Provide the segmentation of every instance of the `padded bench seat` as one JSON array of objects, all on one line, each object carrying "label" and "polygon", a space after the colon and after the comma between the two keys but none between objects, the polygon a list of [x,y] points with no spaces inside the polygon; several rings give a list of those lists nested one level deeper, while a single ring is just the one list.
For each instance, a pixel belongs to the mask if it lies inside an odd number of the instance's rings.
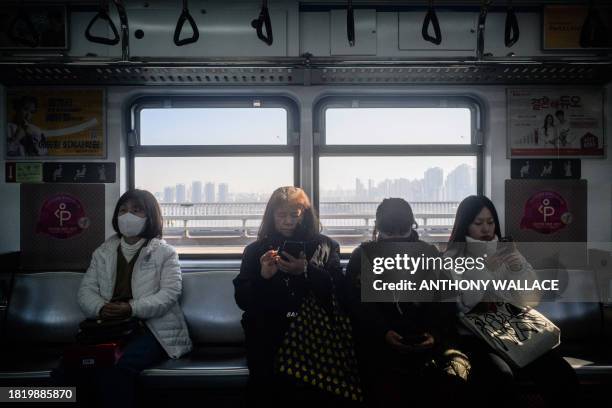
[{"label": "padded bench seat", "polygon": [[[194,345],[194,350],[180,359],[169,359],[141,373],[143,384],[159,387],[185,387],[190,385],[201,387],[244,387],[248,379],[244,343],[244,337],[240,321],[242,313],[235,304],[232,280],[237,274],[237,270],[195,271],[183,273],[183,289],[181,303]],[[16,381],[44,382],[49,380],[52,369],[58,365],[64,348],[73,343],[80,322],[85,318],[78,305],[76,296],[83,274],[76,272],[42,272],[16,275],[7,317],[6,336],[6,345],[0,352],[0,384],[10,384]]]},{"label": "padded bench seat", "polygon": [[[169,359],[144,371],[140,380],[145,387],[166,388],[216,388],[243,389],[248,379],[244,347],[244,336],[240,323],[242,313],[235,304],[232,280],[238,274],[236,270],[221,269],[212,271],[198,270],[194,264],[183,272],[183,291],[181,303],[194,345],[194,351],[178,360]],[[80,322],[84,319],[76,300],[76,294],[83,274],[75,272],[41,272],[16,275],[4,333],[6,342],[0,350],[0,385],[4,385],[48,380],[51,369],[57,365],[64,347],[72,343]],[[582,381],[589,382],[612,382],[612,359],[607,359],[603,341],[601,303],[542,303],[537,308],[561,327],[563,340],[560,350],[576,370]],[[18,350],[19,345],[27,348],[28,352]]]}]

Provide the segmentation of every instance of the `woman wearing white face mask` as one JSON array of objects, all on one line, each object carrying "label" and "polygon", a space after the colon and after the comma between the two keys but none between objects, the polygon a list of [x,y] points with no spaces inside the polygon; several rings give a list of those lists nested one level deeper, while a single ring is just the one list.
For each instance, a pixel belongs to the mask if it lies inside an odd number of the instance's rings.
[{"label": "woman wearing white face mask", "polygon": [[[517,397],[516,376],[534,381],[541,392],[547,405],[551,407],[574,406],[577,388],[577,379],[572,368],[554,349],[541,356],[526,366],[519,369],[511,367],[482,340],[463,328],[460,344],[472,363],[471,382],[484,392],[484,399],[474,402],[488,406],[493,399],[505,406],[515,406]],[[453,228],[445,257],[486,257],[485,268],[481,270],[474,269],[464,273],[464,277],[472,280],[485,279],[529,279],[536,278],[533,269],[526,259],[517,251],[514,245],[504,248],[498,244],[501,237],[500,225],[497,212],[491,200],[483,196],[469,196],[462,201],[458,207]],[[524,307],[529,299],[519,292],[489,293],[481,291],[465,291],[459,295],[458,308],[464,313],[488,311],[493,302],[503,301]]]},{"label": "woman wearing white face mask", "polygon": [[162,218],[159,204],[150,192],[142,190],[130,190],[121,196],[114,211],[112,224],[117,234],[108,239],[94,252],[90,266],[83,279],[78,294],[79,304],[87,318],[116,319],[135,317],[144,323],[142,330],[129,338],[123,350],[123,355],[112,369],[101,372],[98,378],[100,387],[103,391],[100,396],[104,406],[133,406],[136,375],[142,370],[168,357],[177,358],[190,351],[192,347],[186,323],[178,302],[182,290],[181,273],[176,250],[161,239],[162,229]]}]

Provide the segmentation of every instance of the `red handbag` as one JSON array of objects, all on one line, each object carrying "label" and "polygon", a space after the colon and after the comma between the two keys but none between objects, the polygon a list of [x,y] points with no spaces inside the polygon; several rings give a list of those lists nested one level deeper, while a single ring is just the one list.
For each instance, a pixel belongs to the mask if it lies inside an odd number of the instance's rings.
[{"label": "red handbag", "polygon": [[122,349],[123,342],[108,343],[89,345],[76,344],[66,349],[63,358],[64,364],[67,368],[78,369],[82,369],[105,368],[114,366],[121,357],[123,353]]}]

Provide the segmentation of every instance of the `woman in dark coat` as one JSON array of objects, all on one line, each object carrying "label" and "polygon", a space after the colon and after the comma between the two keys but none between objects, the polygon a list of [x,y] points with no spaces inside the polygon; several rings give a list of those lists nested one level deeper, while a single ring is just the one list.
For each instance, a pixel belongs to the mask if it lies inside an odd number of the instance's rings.
[{"label": "woman in dark coat", "polygon": [[[420,240],[416,228],[416,224],[410,204],[400,198],[387,198],[377,207],[373,240],[362,244],[353,251],[346,271],[347,301],[355,330],[357,347],[366,396],[370,406],[417,406],[423,404],[428,406],[461,405],[464,400],[470,367],[467,357],[452,346],[455,337],[456,305],[449,302],[409,302],[394,298],[392,302],[363,302],[361,298],[361,287],[367,280],[362,274],[362,256],[366,256],[371,261],[374,248],[393,258],[401,245],[409,256],[435,258],[441,255],[435,247]],[[416,273],[438,273],[423,270]]]},{"label": "woman in dark coat", "polygon": [[[277,189],[272,195],[267,205],[256,241],[246,247],[243,254],[240,272],[234,281],[236,302],[244,312],[242,320],[246,341],[248,369],[250,373],[248,395],[249,404],[273,407],[288,404],[292,406],[309,406],[313,404],[330,403],[328,395],[313,388],[304,387],[275,371],[275,359],[291,320],[298,315],[302,301],[308,293],[313,293],[324,304],[329,305],[335,288],[341,288],[343,276],[339,258],[339,244],[320,233],[320,225],[308,197],[302,189],[290,186]],[[280,250],[286,241],[303,243],[303,250],[297,257]]]}]

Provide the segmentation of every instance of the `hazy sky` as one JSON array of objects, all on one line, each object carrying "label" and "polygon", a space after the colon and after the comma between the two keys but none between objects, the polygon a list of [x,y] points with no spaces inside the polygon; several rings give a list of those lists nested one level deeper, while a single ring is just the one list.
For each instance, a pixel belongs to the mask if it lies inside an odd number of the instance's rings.
[{"label": "hazy sky", "polygon": [[470,144],[471,117],[469,109],[449,108],[445,109],[435,108],[387,108],[381,109],[369,108],[355,109],[330,109],[326,111],[326,140],[328,144]]},{"label": "hazy sky", "polygon": [[[143,144],[174,144],[178,145],[211,144],[285,144],[287,139],[286,110],[273,108],[254,108],[201,109],[146,109],[141,114],[141,138]],[[328,143],[343,144],[365,142],[382,144],[397,143],[470,143],[470,115],[467,109],[387,109],[331,109],[327,111],[326,122]],[[203,157],[158,158],[142,157],[136,159],[136,186],[160,193],[164,187],[182,183],[188,186],[194,181],[228,183],[232,192],[271,192],[277,186],[293,184],[292,157]],[[368,178],[379,182],[387,178],[421,179],[426,168],[441,167],[445,176],[460,164],[467,163],[476,168],[475,158],[469,157],[322,157],[320,163],[320,189],[354,189],[356,177],[367,183]]]},{"label": "hazy sky", "polygon": [[179,109],[146,109],[141,112],[141,143],[153,145],[191,145],[210,144],[214,145],[229,144],[241,144],[245,145],[254,144],[287,144],[287,112],[283,109],[277,108],[181,108]]}]

